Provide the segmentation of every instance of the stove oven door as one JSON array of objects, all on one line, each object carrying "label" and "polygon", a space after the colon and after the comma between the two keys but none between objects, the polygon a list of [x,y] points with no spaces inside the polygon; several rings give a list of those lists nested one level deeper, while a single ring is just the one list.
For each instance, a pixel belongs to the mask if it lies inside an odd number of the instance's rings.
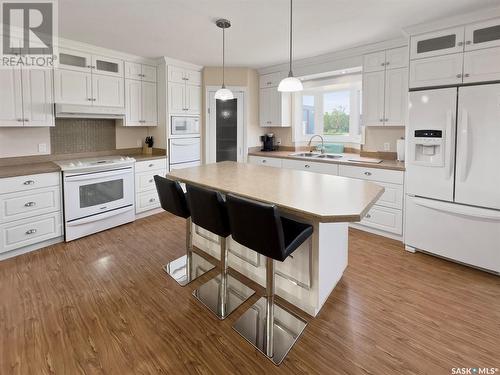
[{"label": "stove oven door", "polygon": [[64,175],[64,186],[65,220],[67,222],[96,215],[125,207],[133,207],[134,203],[134,179],[133,166],[106,171],[82,173],[69,173]]}]

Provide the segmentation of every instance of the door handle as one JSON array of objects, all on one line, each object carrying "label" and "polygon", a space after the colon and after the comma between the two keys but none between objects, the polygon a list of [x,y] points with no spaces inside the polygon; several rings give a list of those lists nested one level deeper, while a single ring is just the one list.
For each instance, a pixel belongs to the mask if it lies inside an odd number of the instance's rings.
[{"label": "door handle", "polygon": [[460,172],[460,181],[464,182],[467,178],[468,170],[467,166],[469,157],[469,130],[468,111],[464,109],[462,112],[462,117],[461,121],[462,125],[461,132],[461,147],[462,145]]},{"label": "door handle", "polygon": [[447,146],[447,157],[444,163],[448,162],[448,168],[447,179],[450,179],[452,175],[453,171],[453,149],[452,144],[454,137],[452,137],[452,133],[453,115],[451,110],[447,110],[447,127],[445,136],[448,141],[449,139],[449,142],[445,142],[445,149]]}]

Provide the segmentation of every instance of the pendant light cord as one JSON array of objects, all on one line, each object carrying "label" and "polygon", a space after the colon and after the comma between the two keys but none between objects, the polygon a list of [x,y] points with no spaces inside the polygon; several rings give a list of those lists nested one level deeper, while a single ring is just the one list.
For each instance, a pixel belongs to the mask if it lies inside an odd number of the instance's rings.
[{"label": "pendant light cord", "polygon": [[225,28],[221,29],[223,30],[223,73],[222,71],[223,77],[222,88],[225,88]]},{"label": "pendant light cord", "polygon": [[292,19],[293,13],[293,3],[292,5],[293,0],[290,0],[290,53],[289,72],[289,77],[293,76],[292,69],[292,27],[293,17]]}]

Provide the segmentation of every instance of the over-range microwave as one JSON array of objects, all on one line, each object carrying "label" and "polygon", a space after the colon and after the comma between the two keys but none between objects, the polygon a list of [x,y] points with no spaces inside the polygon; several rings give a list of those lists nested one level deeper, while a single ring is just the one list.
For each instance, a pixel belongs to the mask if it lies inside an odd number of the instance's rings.
[{"label": "over-range microwave", "polygon": [[170,125],[171,127],[171,135],[177,136],[186,135],[200,135],[200,124],[198,116],[172,116]]}]

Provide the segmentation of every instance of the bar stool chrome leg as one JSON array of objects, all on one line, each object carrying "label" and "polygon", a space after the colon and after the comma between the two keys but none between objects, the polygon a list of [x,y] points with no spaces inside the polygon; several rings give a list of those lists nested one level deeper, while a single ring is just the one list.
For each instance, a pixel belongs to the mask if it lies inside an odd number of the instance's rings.
[{"label": "bar stool chrome leg", "polygon": [[285,309],[274,303],[275,280],[274,265],[274,260],[271,258],[266,258],[266,297],[261,298],[248,310],[238,319],[233,327],[237,332],[257,349],[269,358],[275,365],[279,365],[283,360],[291,349],[307,325],[307,322]]},{"label": "bar stool chrome leg", "polygon": [[193,296],[199,300],[204,305],[220,319],[223,320],[256,292],[228,274],[228,261],[227,238],[219,237],[220,247],[220,273],[214,278],[202,285],[197,289],[193,291]]},{"label": "bar stool chrome leg", "polygon": [[215,266],[196,253],[192,251],[192,225],[191,218],[186,218],[186,254],[166,264],[163,268],[166,273],[177,281],[179,285],[184,286],[216,267]]}]

